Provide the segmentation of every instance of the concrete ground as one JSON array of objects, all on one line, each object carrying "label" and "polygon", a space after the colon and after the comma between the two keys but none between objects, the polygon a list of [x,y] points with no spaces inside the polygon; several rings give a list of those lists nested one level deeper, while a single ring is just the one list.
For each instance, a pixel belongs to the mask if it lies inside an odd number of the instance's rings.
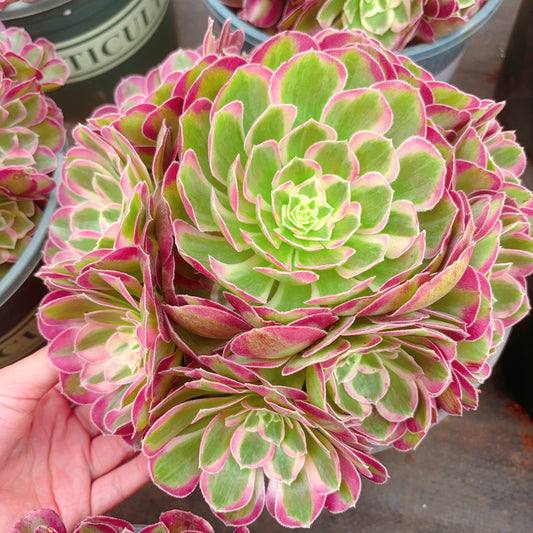
[{"label": "concrete ground", "polygon": [[[533,427],[531,419],[515,401],[498,363],[493,375],[484,386],[479,409],[460,418],[448,417],[434,429],[416,451],[405,454],[394,451],[383,452],[379,456],[388,467],[390,479],[385,485],[379,486],[364,481],[357,508],[337,516],[325,511],[310,528],[310,532],[405,533],[527,533],[533,523]],[[451,81],[461,89],[483,98],[493,97],[497,76],[520,2],[516,0],[504,0],[503,5],[484,28],[471,39],[458,70]],[[224,527],[210,512],[198,491],[188,498],[177,500],[167,496],[150,484],[112,511],[111,515],[124,518],[139,524],[154,523],[162,510],[176,508],[190,510],[203,516],[213,524],[217,533],[229,533],[233,529]],[[207,24],[208,12],[200,0],[174,0],[180,45],[184,47],[195,47],[200,44]],[[281,533],[285,531],[265,512],[251,527],[252,533]],[[532,172],[529,166],[524,178],[531,186]],[[507,125],[511,130],[519,127]]]}]

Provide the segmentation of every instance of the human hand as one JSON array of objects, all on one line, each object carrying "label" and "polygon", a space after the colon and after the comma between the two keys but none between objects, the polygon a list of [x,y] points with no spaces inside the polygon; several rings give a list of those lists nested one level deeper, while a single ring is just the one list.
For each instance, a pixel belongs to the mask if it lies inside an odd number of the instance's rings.
[{"label": "human hand", "polygon": [[16,363],[0,370],[0,533],[7,533],[11,525],[32,509],[48,507],[57,510],[69,531],[86,516],[103,514],[135,492],[149,480],[146,457],[136,453],[121,437],[101,435],[88,416],[88,406],[73,406],[60,392],[58,374],[48,359],[44,348]]}]

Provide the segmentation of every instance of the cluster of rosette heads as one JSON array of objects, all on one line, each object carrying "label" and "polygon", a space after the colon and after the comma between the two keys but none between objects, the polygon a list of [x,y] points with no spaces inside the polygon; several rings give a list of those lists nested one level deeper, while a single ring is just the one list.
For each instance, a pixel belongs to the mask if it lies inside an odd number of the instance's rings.
[{"label": "cluster of rosette heads", "polygon": [[526,159],[512,132],[503,131],[496,118],[503,105],[460,92],[358,31],[325,30],[313,37],[299,32],[279,33],[247,55],[239,53],[244,36],[225,25],[218,40],[210,27],[201,50],[179,50],[146,76],[131,76],[117,87],[114,104],[102,107],[74,131],[75,144],[67,153],[58,192],[60,206],[52,221],[40,275],[50,289],[38,313],[41,332],[49,341],[49,358],[59,370],[63,391],[73,402],[91,405],[92,419],[102,432],[120,435],[148,457],[153,481],[172,496],[186,497],[198,486],[214,514],[230,526],[251,524],[265,508],[285,527],[308,527],[325,507],[336,514],[356,505],[363,477],[382,484],[388,473],[372,451],[387,445],[404,451],[415,448],[443,412],[457,415],[478,405],[478,386],[490,375],[491,363],[508,329],[528,312],[525,278],[533,269],[532,194],[519,183]]},{"label": "cluster of rosette heads", "polygon": [[[138,533],[214,533],[212,526],[205,520],[189,512],[175,510],[162,513],[159,520],[156,524],[146,526],[141,529],[137,529]],[[67,528],[57,513],[51,509],[40,509],[29,512],[25,517],[21,519],[11,528],[10,533],[67,533]],[[73,533],[132,533],[136,531],[133,525],[124,520],[105,516],[93,516],[85,519],[76,526]],[[249,533],[248,527],[240,527],[233,533]]]},{"label": "cluster of rosette heads", "polygon": [[33,42],[25,30],[18,28],[5,28],[0,21],[0,279],[17,260],[29,242],[38,224],[54,184],[52,174],[58,163],[57,155],[64,145],[65,133],[61,111],[46,93],[64,84],[68,73],[67,65],[56,56],[53,46],[45,39],[38,39]]},{"label": "cluster of rosette heads", "polygon": [[485,4],[487,0],[221,0],[221,3],[235,10],[239,17],[250,24],[269,33],[292,30],[314,34],[324,29],[357,29],[380,41],[383,45],[392,50],[401,50],[409,44],[424,42],[431,42],[460,28]]}]

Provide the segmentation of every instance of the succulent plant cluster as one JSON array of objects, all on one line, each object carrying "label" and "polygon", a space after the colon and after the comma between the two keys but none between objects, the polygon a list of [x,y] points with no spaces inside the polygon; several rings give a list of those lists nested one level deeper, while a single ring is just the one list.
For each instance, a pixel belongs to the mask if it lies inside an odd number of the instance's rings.
[{"label": "succulent plant cluster", "polygon": [[371,37],[379,40],[383,45],[392,50],[400,50],[410,43],[417,41],[433,42],[436,38],[455,31],[463,25],[485,4],[486,0],[298,0],[221,0],[221,3],[236,10],[240,18],[249,23],[268,32],[276,32],[288,30],[296,30],[314,34],[323,29],[333,28],[340,29],[356,29],[364,31]]},{"label": "succulent plant cluster", "polygon": [[39,312],[40,329],[49,343],[49,357],[59,370],[64,391],[74,402],[92,404],[92,418],[102,431],[121,435],[148,455],[153,482],[172,495],[185,497],[198,486],[214,513],[227,524],[243,526],[252,522],[265,508],[286,527],[309,526],[324,507],[339,513],[356,504],[363,476],[380,484],[388,478],[385,468],[372,454],[373,447],[387,445],[403,450],[414,448],[437,420],[439,409],[455,415],[477,406],[477,388],[490,374],[490,363],[507,329],[529,311],[524,278],[533,271],[532,194],[519,183],[526,159],[512,132],[503,131],[496,118],[503,105],[480,99],[434,79],[406,58],[394,54],[358,30],[325,30],[313,37],[299,32],[279,33],[247,55],[238,54],[243,34],[231,34],[227,23],[217,41],[209,29],[202,50],[176,52],[147,76],[128,79],[116,90],[116,104],[100,109],[74,132],[75,144],[67,154],[58,195],[61,207],[54,216],[40,274],[50,290]]},{"label": "succulent plant cluster", "polygon": [[0,277],[4,275],[10,264],[15,262],[25,248],[42,214],[43,207],[54,184],[51,174],[57,165],[57,155],[65,141],[62,112],[45,93],[63,84],[68,74],[66,64],[55,56],[55,50],[49,42],[40,38],[34,42],[22,28],[5,28],[0,22]]},{"label": "succulent plant cluster", "polygon": [[[138,533],[214,533],[212,526],[205,520],[189,512],[175,510],[162,513],[158,523],[144,527]],[[33,510],[11,527],[10,533],[68,533],[62,520],[56,512],[50,509]],[[75,527],[74,533],[134,533],[134,526],[125,520],[103,516],[87,517]],[[249,533],[248,527],[237,528],[234,533]]]}]

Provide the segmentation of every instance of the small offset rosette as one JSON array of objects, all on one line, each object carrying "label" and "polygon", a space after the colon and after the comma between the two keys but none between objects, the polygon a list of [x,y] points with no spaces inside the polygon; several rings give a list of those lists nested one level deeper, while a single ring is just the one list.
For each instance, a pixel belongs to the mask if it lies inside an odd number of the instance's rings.
[{"label": "small offset rosette", "polygon": [[354,505],[359,495],[362,475],[376,482],[384,482],[387,476],[384,467],[368,454],[368,449],[355,432],[349,431],[332,416],[309,403],[299,380],[277,380],[275,370],[272,374],[274,385],[242,365],[218,356],[200,358],[206,367],[173,370],[184,384],[157,407],[163,413],[143,440],[143,451],[149,457],[153,479],[164,490],[177,497],[189,495],[198,484],[211,509],[227,524],[244,525],[253,522],[260,514],[265,504],[269,512],[285,527],[308,527],[324,507],[338,513]]},{"label": "small offset rosette", "polygon": [[134,443],[148,424],[150,407],[168,392],[168,379],[158,377],[158,369],[180,364],[181,352],[167,335],[158,297],[158,240],[154,214],[157,210],[154,192],[157,188],[157,179],[165,165],[165,143],[170,137],[162,130],[155,154],[153,169],[147,169],[129,142],[115,129],[107,127],[99,133],[81,125],[73,133],[77,143],[67,154],[58,195],[61,206],[53,216],[42,268],[39,273],[51,291],[40,304],[39,325],[44,337],[49,340],[49,358],[59,370],[64,392],[76,403],[91,404],[91,418],[103,432],[120,434]]},{"label": "small offset rosette", "polygon": [[172,53],[159,65],[144,75],[133,75],[123,78],[117,86],[114,93],[114,103],[102,106],[96,110],[88,120],[89,125],[97,130],[110,125],[123,135],[132,145],[137,153],[149,168],[152,164],[160,128],[166,127],[173,141],[177,140],[179,129],[179,118],[183,110],[185,94],[201,71],[207,66],[217,61],[221,55],[235,54],[240,51],[244,38],[241,32],[230,32],[229,24],[224,26],[218,39],[213,35],[213,23],[210,22],[203,44],[198,50],[179,49]]}]

